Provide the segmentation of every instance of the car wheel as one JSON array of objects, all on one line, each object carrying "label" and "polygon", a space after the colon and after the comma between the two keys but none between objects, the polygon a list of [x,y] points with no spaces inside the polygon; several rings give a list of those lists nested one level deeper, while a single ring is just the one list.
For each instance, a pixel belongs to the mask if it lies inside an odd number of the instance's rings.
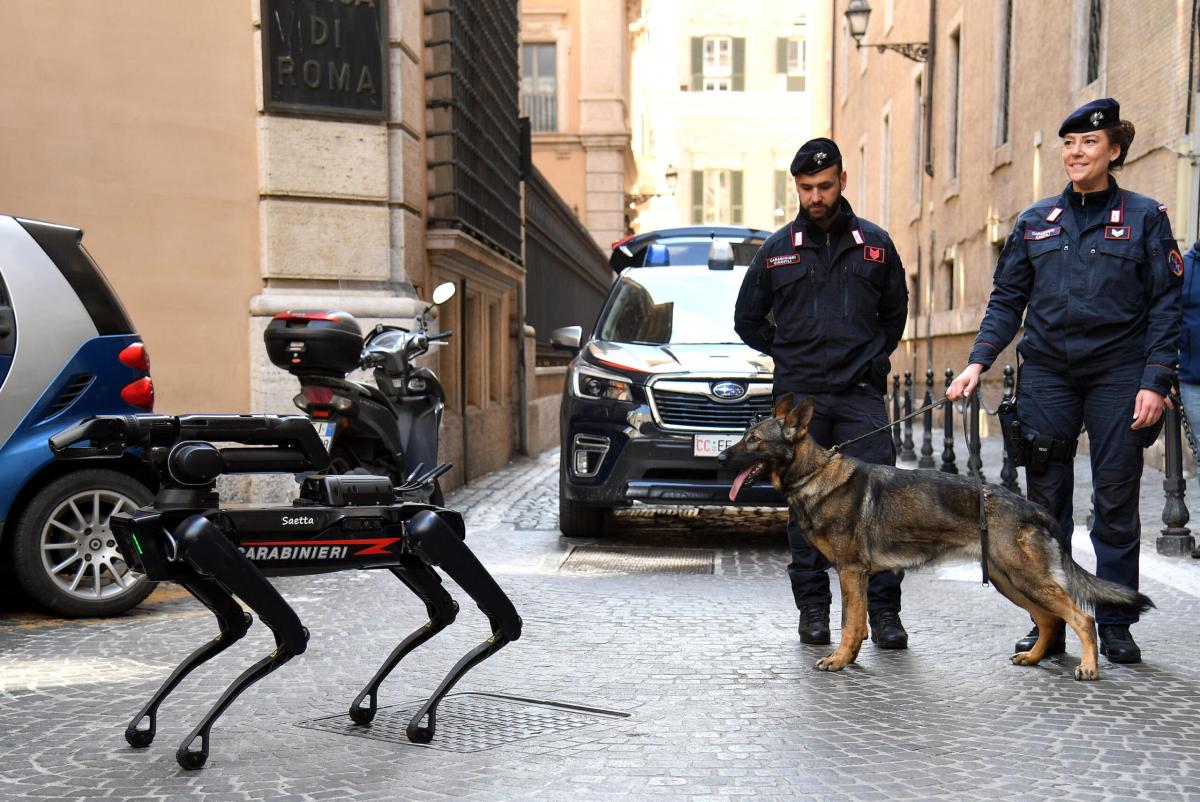
[{"label": "car wheel", "polygon": [[141,483],[124,474],[108,470],[90,469],[77,471],[54,480],[35,495],[14,527],[13,556],[19,584],[32,599],[53,613],[73,617],[109,616],[127,611],[145,599],[154,587],[142,574],[133,573],[122,558],[108,524],[113,512],[128,512],[153,500],[153,493]]},{"label": "car wheel", "polygon": [[559,502],[559,528],[562,535],[566,537],[583,538],[598,538],[604,535],[607,512],[606,508],[583,506],[560,495]]}]

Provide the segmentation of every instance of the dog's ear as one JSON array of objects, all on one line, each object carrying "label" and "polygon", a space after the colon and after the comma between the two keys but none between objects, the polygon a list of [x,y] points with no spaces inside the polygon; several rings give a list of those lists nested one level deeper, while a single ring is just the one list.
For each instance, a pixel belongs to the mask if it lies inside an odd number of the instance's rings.
[{"label": "dog's ear", "polygon": [[798,431],[802,433],[806,432],[814,413],[814,401],[810,398],[805,398],[789,410],[784,418],[784,424],[787,429]]},{"label": "dog's ear", "polygon": [[773,409],[773,417],[784,419],[792,409],[794,405],[794,393],[787,393],[776,399]]}]

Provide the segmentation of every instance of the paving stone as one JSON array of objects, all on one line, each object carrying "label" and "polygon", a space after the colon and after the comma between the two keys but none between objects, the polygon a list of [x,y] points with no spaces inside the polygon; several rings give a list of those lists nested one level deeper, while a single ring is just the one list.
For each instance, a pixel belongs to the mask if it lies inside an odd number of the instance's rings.
[{"label": "paving stone", "polygon": [[[424,622],[424,607],[385,571],[286,578],[276,582],[313,634],[308,651],[240,697],[214,728],[208,767],[185,773],[174,764],[175,746],[231,679],[274,645],[265,626],[190,676],[161,710],[156,741],[148,750],[131,750],[121,736],[128,718],[182,657],[216,632],[211,617],[189,598],[150,605],[135,615],[100,622],[0,622],[0,799],[294,800],[622,799],[989,800],[998,798],[1200,800],[1200,644],[1195,627],[1200,561],[1174,561],[1176,569],[1196,569],[1191,581],[1156,579],[1159,561],[1143,559],[1143,588],[1159,605],[1135,629],[1147,662],[1114,667],[1101,658],[1102,681],[1077,684],[1078,642],[1068,637],[1068,654],[1027,669],[1009,664],[1012,641],[1029,627],[1027,617],[965,569],[914,572],[903,583],[910,650],[890,653],[865,644],[857,664],[836,675],[811,669],[829,649],[797,642],[780,511],[708,509],[692,514],[620,517],[601,546],[710,549],[715,555],[713,575],[573,573],[558,570],[571,547],[591,543],[557,536],[557,453],[519,461],[451,494],[447,502],[465,512],[469,543],[513,599],[525,620],[524,636],[469,672],[455,691],[496,693],[631,713],[629,718],[461,754],[300,728],[302,722],[345,713],[350,701],[397,641]],[[464,607],[456,624],[410,655],[382,687],[380,705],[400,705],[426,696],[456,660],[488,636],[486,622],[460,590],[446,583]],[[1149,469],[1143,478],[1143,550],[1152,554],[1161,511],[1161,476]],[[998,477],[995,441],[984,441],[988,478]],[[1087,501],[1086,459],[1077,463],[1077,496]]]}]

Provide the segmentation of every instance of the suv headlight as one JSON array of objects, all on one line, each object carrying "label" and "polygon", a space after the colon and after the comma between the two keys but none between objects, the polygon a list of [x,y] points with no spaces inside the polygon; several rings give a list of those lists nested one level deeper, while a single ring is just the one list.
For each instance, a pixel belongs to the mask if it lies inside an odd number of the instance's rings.
[{"label": "suv headlight", "polygon": [[590,365],[579,364],[571,368],[569,379],[570,392],[576,397],[587,399],[608,399],[622,401],[632,401],[631,384],[627,377],[605,371]]}]

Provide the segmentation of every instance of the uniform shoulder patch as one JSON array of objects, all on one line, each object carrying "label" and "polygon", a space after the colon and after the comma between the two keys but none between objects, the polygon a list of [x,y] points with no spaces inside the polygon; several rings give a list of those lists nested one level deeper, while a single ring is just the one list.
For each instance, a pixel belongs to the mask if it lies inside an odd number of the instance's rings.
[{"label": "uniform shoulder patch", "polygon": [[1171,273],[1178,278],[1182,278],[1184,273],[1184,266],[1183,259],[1178,248],[1172,248],[1168,254],[1168,262]]},{"label": "uniform shoulder patch", "polygon": [[863,248],[864,260],[881,264],[885,263],[886,251],[885,247],[878,247],[865,244]]},{"label": "uniform shoulder patch", "polygon": [[1167,205],[1165,204],[1159,204],[1157,207],[1158,211],[1162,213],[1167,213],[1168,209]]},{"label": "uniform shoulder patch", "polygon": [[767,269],[783,265],[799,263],[801,259],[800,255],[796,254],[787,254],[769,257],[764,261]]}]

